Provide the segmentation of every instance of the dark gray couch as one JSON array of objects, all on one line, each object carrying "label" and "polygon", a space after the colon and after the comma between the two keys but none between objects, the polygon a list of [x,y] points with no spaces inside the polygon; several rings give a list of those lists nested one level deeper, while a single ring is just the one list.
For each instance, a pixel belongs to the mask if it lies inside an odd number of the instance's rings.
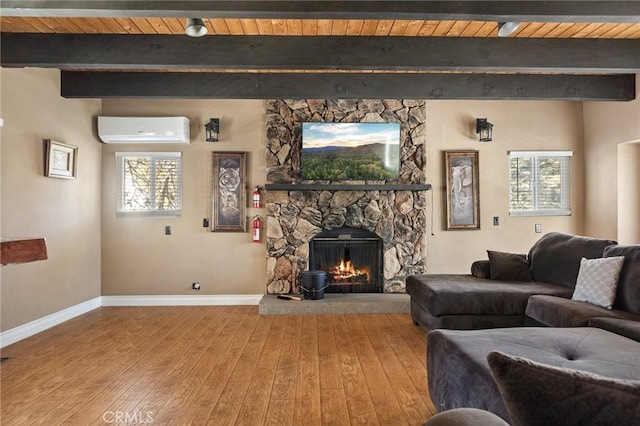
[{"label": "dark gray couch", "polygon": [[[436,330],[429,333],[427,340],[427,362],[430,397],[438,410],[443,411],[461,407],[476,408],[490,411],[510,422],[510,417],[498,387],[493,379],[487,359],[490,352],[499,351],[509,355],[523,357],[542,364],[578,370],[616,379],[640,380],[640,322],[607,318],[591,320],[591,327],[567,328],[544,328],[534,327],[480,330]],[[595,405],[597,401],[596,395],[589,395]],[[553,392],[553,387],[550,383],[548,392]],[[567,404],[574,404],[567,400]]]},{"label": "dark gray couch", "polygon": [[572,296],[579,270],[581,258],[602,258],[605,247],[617,244],[615,241],[553,232],[545,235],[530,248],[526,262],[533,280],[527,281],[510,281],[490,279],[492,272],[488,261],[476,262],[472,268],[473,275],[441,274],[426,274],[407,277],[407,292],[411,297],[411,314],[414,322],[430,330],[441,328],[462,329],[474,329],[524,326],[526,305],[532,295],[554,296],[554,301],[565,301]]},{"label": "dark gray couch", "polygon": [[547,295],[534,295],[529,298],[525,312],[525,325],[560,327],[577,327],[586,326],[591,318],[600,317],[619,318],[640,321],[640,245],[612,245],[605,248],[603,252],[603,257],[624,256],[625,260],[619,278],[613,310],[590,304]]}]

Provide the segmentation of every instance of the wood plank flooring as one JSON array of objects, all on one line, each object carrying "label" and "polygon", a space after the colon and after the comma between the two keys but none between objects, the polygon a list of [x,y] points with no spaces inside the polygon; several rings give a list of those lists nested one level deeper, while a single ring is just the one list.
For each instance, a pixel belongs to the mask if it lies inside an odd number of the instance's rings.
[{"label": "wood plank flooring", "polygon": [[117,424],[200,425],[420,425],[436,412],[429,398],[426,377],[424,330],[413,325],[409,314],[381,314],[260,316],[256,306],[204,306],[200,307],[103,307],[3,349],[2,356],[11,358],[0,365],[0,424],[5,425],[94,425]]}]

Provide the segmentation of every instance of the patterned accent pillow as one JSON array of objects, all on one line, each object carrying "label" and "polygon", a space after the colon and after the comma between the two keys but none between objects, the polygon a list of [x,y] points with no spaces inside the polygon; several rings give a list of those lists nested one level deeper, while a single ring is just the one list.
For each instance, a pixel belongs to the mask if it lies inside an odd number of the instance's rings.
[{"label": "patterned accent pillow", "polygon": [[619,275],[624,262],[624,256],[617,256],[613,257],[590,259],[582,258],[575,288],[572,298],[572,300],[585,302],[604,307],[608,309],[612,309],[615,298]]}]

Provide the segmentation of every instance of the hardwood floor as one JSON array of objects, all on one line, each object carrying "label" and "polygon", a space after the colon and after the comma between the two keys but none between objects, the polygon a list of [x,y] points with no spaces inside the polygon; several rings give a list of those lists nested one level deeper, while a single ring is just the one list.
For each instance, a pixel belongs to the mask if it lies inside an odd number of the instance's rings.
[{"label": "hardwood floor", "polygon": [[120,424],[191,425],[420,425],[436,412],[427,393],[424,330],[413,325],[408,314],[260,316],[256,306],[203,306],[199,307],[107,307],[98,309],[3,349],[2,356],[11,358],[0,365],[0,424],[5,425],[89,425]]}]

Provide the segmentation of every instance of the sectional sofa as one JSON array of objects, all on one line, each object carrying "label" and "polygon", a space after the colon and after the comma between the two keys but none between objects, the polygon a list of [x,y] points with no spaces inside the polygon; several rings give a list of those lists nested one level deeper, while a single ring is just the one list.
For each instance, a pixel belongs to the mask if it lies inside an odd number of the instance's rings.
[{"label": "sectional sofa", "polygon": [[414,322],[430,330],[427,339],[427,362],[430,397],[440,412],[462,407],[486,410],[513,424],[640,424],[640,245],[621,246],[614,241],[559,233],[549,233],[534,244],[527,255],[489,252],[489,260],[474,263],[470,275],[420,275],[407,278],[407,291],[411,296],[411,311]]},{"label": "sectional sofa", "polygon": [[[530,325],[567,326],[586,326],[589,318],[597,316],[636,320],[640,319],[640,246],[619,246],[615,241],[553,232],[545,235],[532,246],[527,255],[488,251],[489,260],[477,261],[471,267],[471,274],[424,274],[407,277],[407,292],[411,297],[411,313],[413,321],[429,330],[441,328],[454,329],[479,329]],[[612,309],[570,300],[574,293],[582,258],[591,259],[624,256],[625,260],[617,290],[617,296]]]},{"label": "sectional sofa", "polygon": [[[440,412],[462,407],[482,409],[493,413],[513,424],[611,425],[640,424],[640,322],[608,318],[592,320],[591,327],[558,328],[538,327],[488,329],[484,330],[434,330],[427,335],[427,351],[428,389],[433,402]],[[490,363],[490,355],[496,352],[520,359],[520,368],[523,362],[538,364],[537,373],[526,372],[511,378],[511,383],[500,383]],[[634,386],[624,394],[631,403],[614,409],[616,400],[611,400],[612,390],[618,384]],[[514,409],[509,403],[515,400],[529,411],[526,422],[517,419],[524,409]],[[607,382],[607,386],[591,386],[594,379]],[[553,374],[541,375],[546,370],[553,370]],[[598,407],[597,413],[593,413],[589,407]],[[525,389],[517,389],[520,384]],[[624,398],[616,396],[617,401]]]}]

